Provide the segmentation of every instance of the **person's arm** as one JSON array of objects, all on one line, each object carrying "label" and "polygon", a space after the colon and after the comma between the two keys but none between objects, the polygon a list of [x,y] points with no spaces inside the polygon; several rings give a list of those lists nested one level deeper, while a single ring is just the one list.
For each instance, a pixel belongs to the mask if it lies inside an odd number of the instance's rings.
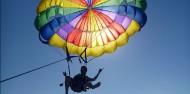
[{"label": "person's arm", "polygon": [[93,78],[89,78],[89,81],[95,81],[98,77],[100,73],[101,73],[103,69],[99,69],[99,71],[95,77]]}]

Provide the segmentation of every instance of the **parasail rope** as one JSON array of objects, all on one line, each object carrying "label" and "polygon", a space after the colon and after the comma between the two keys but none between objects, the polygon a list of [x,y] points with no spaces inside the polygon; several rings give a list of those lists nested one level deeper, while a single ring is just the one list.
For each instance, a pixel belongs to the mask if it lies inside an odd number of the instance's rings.
[{"label": "parasail rope", "polygon": [[30,70],[28,71],[17,75],[3,80],[1,81],[0,82],[1,83],[2,83],[9,80],[19,77],[26,74],[30,73],[34,71],[36,71],[40,69],[44,68],[57,63],[61,61],[66,60],[66,58],[59,60],[48,64],[34,69],[32,70]]},{"label": "parasail rope", "polygon": [[70,75],[70,66],[68,61],[68,65],[69,77]]}]

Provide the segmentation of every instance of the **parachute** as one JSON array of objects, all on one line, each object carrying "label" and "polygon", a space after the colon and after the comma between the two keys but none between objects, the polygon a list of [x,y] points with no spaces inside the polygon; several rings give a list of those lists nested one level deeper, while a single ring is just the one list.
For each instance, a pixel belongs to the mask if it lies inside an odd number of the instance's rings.
[{"label": "parachute", "polygon": [[[85,49],[86,57],[90,56],[97,57],[102,55],[105,53],[112,53],[116,51],[117,47],[122,46],[126,44],[130,36],[131,36],[140,30],[145,24],[147,20],[147,15],[146,17],[145,10],[147,6],[146,0],[41,0],[41,1],[37,9],[37,16],[35,20],[35,26],[39,33],[39,38],[43,43],[62,48],[66,51],[67,49],[69,54],[74,54],[81,55]],[[84,55],[81,56],[84,57]]]}]

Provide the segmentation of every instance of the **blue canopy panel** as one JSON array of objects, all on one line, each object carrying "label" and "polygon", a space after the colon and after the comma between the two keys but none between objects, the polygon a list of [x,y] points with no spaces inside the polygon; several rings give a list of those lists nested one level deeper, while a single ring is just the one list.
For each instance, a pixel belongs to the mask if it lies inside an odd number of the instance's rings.
[{"label": "blue canopy panel", "polygon": [[143,27],[147,20],[147,16],[146,15],[141,9],[136,7],[128,6],[127,9],[127,16],[132,19],[136,21],[140,24],[141,27]]},{"label": "blue canopy panel", "polygon": [[40,34],[41,38],[43,38],[43,40],[49,40],[54,34],[55,33],[52,29],[50,24],[46,24],[42,29],[41,27]]},{"label": "blue canopy panel", "polygon": [[64,16],[67,22],[70,22],[71,21],[80,15],[81,15],[88,10],[86,9],[84,10],[83,10],[69,14]]},{"label": "blue canopy panel", "polygon": [[94,9],[107,11],[112,12],[118,14],[119,6],[102,6],[100,7],[94,7]]},{"label": "blue canopy panel", "polygon": [[60,25],[61,26],[63,26],[69,23],[70,22],[67,22],[66,18],[63,16],[61,17],[56,18]]},{"label": "blue canopy panel", "polygon": [[127,16],[127,5],[120,5],[118,10],[118,14],[122,16]]},{"label": "blue canopy panel", "polygon": [[123,0],[120,5],[126,5],[127,7],[128,3],[124,0]]}]

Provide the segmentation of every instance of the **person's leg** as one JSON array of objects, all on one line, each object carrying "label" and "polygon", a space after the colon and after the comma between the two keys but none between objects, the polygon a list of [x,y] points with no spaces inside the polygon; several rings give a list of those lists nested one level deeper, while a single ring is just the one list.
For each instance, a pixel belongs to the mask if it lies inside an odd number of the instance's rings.
[{"label": "person's leg", "polygon": [[68,94],[68,89],[69,91],[70,84],[72,80],[72,79],[69,75],[68,77],[65,71],[63,74],[65,77],[65,94]]},{"label": "person's leg", "polygon": [[69,86],[69,85],[65,83],[65,94],[68,94]]},{"label": "person's leg", "polygon": [[93,84],[89,82],[90,83],[87,83],[86,87],[89,88],[94,89],[100,86],[102,84],[99,82],[94,85]]}]

